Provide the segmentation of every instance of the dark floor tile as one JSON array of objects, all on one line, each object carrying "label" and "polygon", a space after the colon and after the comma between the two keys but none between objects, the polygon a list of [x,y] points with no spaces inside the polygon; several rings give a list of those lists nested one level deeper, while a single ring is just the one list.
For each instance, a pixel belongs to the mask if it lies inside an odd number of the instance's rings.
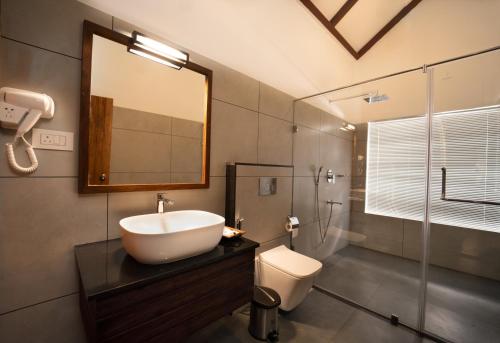
[{"label": "dark floor tile", "polygon": [[281,317],[283,321],[296,323],[310,328],[314,328],[322,331],[326,334],[330,336],[338,331],[355,311],[352,307],[327,295],[314,290],[309,293],[305,301],[292,311],[287,313],[281,313]]},{"label": "dark floor tile", "polygon": [[417,327],[418,313],[418,297],[409,297],[404,292],[396,291],[390,288],[380,287],[371,298],[367,305],[368,308],[384,315],[389,316],[393,314],[398,316],[400,321],[415,328]]},{"label": "dark floor tile", "polygon": [[[280,318],[279,322],[280,330],[280,342],[302,342],[306,343],[317,342],[332,342],[333,338],[350,317],[356,310],[344,303],[316,291],[312,291],[301,305],[290,312],[280,312]],[[248,332],[248,326],[249,318],[247,309],[243,309],[212,324],[194,334],[188,341],[188,343],[206,342],[259,342],[252,338]]]},{"label": "dark floor tile", "polygon": [[500,320],[498,317],[495,324],[488,322],[478,321],[476,317],[470,315],[470,313],[456,312],[445,307],[438,307],[430,304],[427,305],[425,329],[430,332],[454,342],[465,343],[471,343],[482,342],[487,343],[492,342],[500,342]]},{"label": "dark floor tile", "polygon": [[373,343],[414,343],[429,342],[429,341],[418,336],[410,330],[397,326],[392,325],[386,320],[382,319],[361,311],[358,311],[355,315],[354,314],[334,338],[333,342],[340,343],[364,343],[368,342]]},{"label": "dark floor tile", "polygon": [[315,281],[315,285],[345,297],[351,300],[366,305],[380,285],[379,281],[371,281],[371,278],[363,277],[356,273],[344,272],[335,266],[331,266],[327,268],[324,268]]},{"label": "dark floor tile", "polygon": [[[417,325],[418,295],[420,284],[420,263],[414,261],[353,246],[348,246],[329,259],[330,263],[323,270],[316,282],[317,285],[348,298],[385,315],[397,314],[402,322],[413,326]],[[427,330],[445,338],[458,342],[500,342],[500,282],[435,266],[429,266],[429,280],[427,296]]]}]

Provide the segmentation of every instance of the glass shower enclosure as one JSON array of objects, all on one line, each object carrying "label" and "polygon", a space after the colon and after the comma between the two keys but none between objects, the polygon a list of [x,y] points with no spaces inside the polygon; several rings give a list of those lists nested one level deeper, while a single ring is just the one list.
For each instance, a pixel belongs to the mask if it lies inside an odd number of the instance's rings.
[{"label": "glass shower enclosure", "polygon": [[[327,294],[439,340],[457,342],[500,342],[500,51],[498,47],[489,50],[317,94],[297,101],[294,110],[297,115],[303,106],[313,106],[344,120],[339,129],[347,133],[352,145],[351,166],[345,176],[351,186],[347,225],[342,226],[328,216],[330,205],[326,200],[341,190],[334,185],[322,188],[316,203],[319,221],[307,229],[320,232],[312,245],[317,249],[316,257],[323,261],[323,269],[315,282],[315,287]],[[323,171],[341,168],[334,159]],[[333,148],[322,142],[319,150]],[[339,237],[345,240],[346,244],[339,244]]]}]

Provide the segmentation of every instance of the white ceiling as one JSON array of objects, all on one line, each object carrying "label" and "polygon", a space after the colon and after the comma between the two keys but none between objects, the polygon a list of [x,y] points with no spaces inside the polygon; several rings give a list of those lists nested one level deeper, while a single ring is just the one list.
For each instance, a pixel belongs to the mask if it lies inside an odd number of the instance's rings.
[{"label": "white ceiling", "polygon": [[[343,85],[491,47],[500,44],[500,0],[424,0],[359,60],[355,60],[344,48],[298,0],[152,0],[146,1],[124,0],[79,0],[103,11],[134,24],[163,38],[214,60],[297,97],[301,97]],[[338,29],[358,48],[390,17],[409,1],[405,0],[360,0],[338,25]],[[345,0],[315,0],[316,5],[330,17],[341,7]]]}]

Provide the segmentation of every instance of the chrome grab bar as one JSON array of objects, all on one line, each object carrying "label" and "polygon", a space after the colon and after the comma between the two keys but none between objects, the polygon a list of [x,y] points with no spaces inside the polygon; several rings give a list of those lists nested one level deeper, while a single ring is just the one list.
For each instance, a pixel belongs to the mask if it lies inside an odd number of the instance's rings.
[{"label": "chrome grab bar", "polygon": [[440,200],[447,201],[455,202],[470,203],[476,204],[493,205],[500,205],[500,202],[486,201],[469,200],[463,199],[459,199],[447,198],[446,195],[446,168],[442,166],[441,171],[442,171],[441,194]]}]

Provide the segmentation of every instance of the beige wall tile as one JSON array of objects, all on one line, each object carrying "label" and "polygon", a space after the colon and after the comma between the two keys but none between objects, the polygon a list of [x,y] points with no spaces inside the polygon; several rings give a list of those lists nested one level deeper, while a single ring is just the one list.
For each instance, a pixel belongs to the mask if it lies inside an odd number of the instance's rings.
[{"label": "beige wall tile", "polygon": [[315,201],[315,194],[314,177],[297,177],[297,175],[294,179],[293,208],[293,212],[294,216],[298,217],[300,223],[304,224],[308,224],[313,222],[316,215],[314,203]]},{"label": "beige wall tile", "polygon": [[[349,212],[342,212],[344,213],[336,214],[333,217],[328,230],[324,231],[325,239],[322,243],[319,234],[319,227],[316,231],[316,241],[318,246],[316,250],[315,258],[321,260],[329,257],[349,244],[350,233],[349,228]],[[327,228],[327,218],[322,223],[322,227]]]},{"label": "beige wall tile", "polygon": [[203,137],[203,123],[201,123],[184,119],[176,118],[172,118],[172,134],[178,136],[196,138],[201,141]]},{"label": "beige wall tile", "polygon": [[258,148],[258,163],[290,165],[292,162],[292,124],[283,120],[274,118],[264,114],[259,114],[259,125]]},{"label": "beige wall tile", "polygon": [[207,66],[213,70],[213,98],[232,104],[240,106],[251,110],[258,111],[259,97],[259,82],[243,74],[224,66],[212,62],[212,63]]},{"label": "beige wall tile", "polygon": [[248,162],[257,163],[258,121],[258,113],[248,110],[216,100],[212,101],[212,127],[211,150],[211,176],[225,176],[226,162]]},{"label": "beige wall tile", "polygon": [[321,115],[323,111],[303,101],[299,101],[294,103],[294,123],[300,125],[308,127],[317,130],[321,130]]},{"label": "beige wall tile", "polygon": [[291,122],[293,119],[293,97],[274,88],[260,82],[260,84],[259,112],[269,115]]},{"label": "beige wall tile", "polygon": [[353,142],[352,166],[352,174],[355,176],[366,176],[366,172],[367,146],[367,140],[362,140],[354,139]]},{"label": "beige wall tile", "polygon": [[111,155],[110,168],[111,172],[168,172],[171,170],[172,142],[172,136],[168,135],[120,129],[113,129],[111,148]]},{"label": "beige wall tile", "polygon": [[1,313],[78,291],[73,245],[106,239],[106,194],[86,195],[77,195],[77,182],[75,178],[15,178],[2,178],[0,182],[0,219],[1,225],[0,238],[0,313]]},{"label": "beige wall tile", "polygon": [[111,172],[109,182],[111,184],[138,184],[161,183],[171,183],[171,172],[160,172],[156,173],[142,172],[133,173],[135,172]]},{"label": "beige wall tile", "polygon": [[284,176],[293,177],[293,168],[289,167],[275,167],[263,166],[241,165],[237,165],[237,175],[240,176]]},{"label": "beige wall tile", "polygon": [[324,168],[324,173],[328,169],[332,169],[335,174],[344,175],[346,176],[351,174],[352,141],[347,140],[339,137],[324,133],[321,133],[320,138],[320,163]]},{"label": "beige wall tile", "polygon": [[153,133],[170,134],[172,133],[172,118],[168,116],[121,107],[114,106],[113,109],[113,116],[112,127],[117,128],[149,132]]},{"label": "beige wall tile", "polygon": [[[35,150],[40,164],[33,176],[77,176],[79,106],[80,102],[80,61],[2,38],[0,44],[2,48],[0,52],[0,66],[2,78],[2,86],[14,87],[49,94],[55,101],[55,114],[52,120],[40,119],[36,127],[46,129],[74,132],[74,151]],[[30,165],[22,144],[15,150],[18,163],[25,166]],[[5,161],[5,154],[2,153],[0,159],[0,176],[15,176]],[[0,145],[13,140],[15,130],[2,130],[0,132]]]},{"label": "beige wall tile", "polygon": [[[435,224],[431,224],[430,247],[430,263],[435,265],[497,280],[500,280],[500,267],[497,262],[500,255],[500,238],[498,234],[491,232]],[[420,222],[405,220],[404,256],[411,259],[417,260],[421,260],[421,237],[422,223]]]},{"label": "beige wall tile", "polygon": [[318,248],[320,248],[320,243],[318,223],[314,222],[316,223],[302,224],[299,229],[299,235],[293,240],[293,244],[296,251],[309,257],[316,258],[318,252]]},{"label": "beige wall tile", "polygon": [[279,246],[281,245],[285,245],[286,247],[290,248],[290,236],[288,233],[284,233],[284,235],[275,239],[262,244],[257,248],[255,254],[258,255],[261,253]]},{"label": "beige wall tile", "polygon": [[[186,210],[190,209],[197,210],[203,210],[215,213],[224,216],[225,208],[225,177],[210,177],[210,188],[206,189],[186,190],[177,190],[167,191],[167,197],[175,201],[175,204],[168,210]],[[108,210],[108,223],[109,239],[120,237],[119,230],[119,221],[123,218],[130,216],[156,212],[156,194],[161,191],[156,191],[152,192],[109,193]]]},{"label": "beige wall tile", "polygon": [[103,13],[74,0],[39,0],[35,1],[25,0],[1,0],[1,15],[2,35],[23,42],[77,58],[81,58],[82,26],[85,19],[106,27],[111,28],[111,16]]},{"label": "beige wall tile", "polygon": [[16,343],[25,342],[48,343],[82,343],[86,342],[79,307],[78,294],[71,295],[29,307],[0,316],[0,330],[2,343]]},{"label": "beige wall tile", "polygon": [[248,109],[255,111],[258,111],[259,105],[259,81],[255,80],[244,74],[227,67],[208,58],[195,53],[191,53],[190,57],[193,61],[213,71],[213,88],[212,97],[215,99],[239,106]]},{"label": "beige wall tile", "polygon": [[436,224],[431,224],[430,247],[430,263],[473,274],[492,278],[500,280],[500,264],[498,263],[500,256],[500,236],[498,233]]},{"label": "beige wall tile", "polygon": [[[401,242],[396,240],[380,238],[375,236],[367,236],[362,239],[352,242],[350,244],[377,251],[384,253],[393,255],[397,256],[401,256]],[[354,232],[359,234],[359,232],[354,231]]]},{"label": "beige wall tile", "polygon": [[201,174],[197,173],[172,173],[171,180],[171,182],[176,183],[201,183]]},{"label": "beige wall tile", "polygon": [[422,223],[420,222],[409,220],[404,220],[404,229],[403,252],[403,257],[411,259],[420,261],[421,257],[421,239]]},{"label": "beige wall tile", "polygon": [[403,219],[366,214],[358,212],[351,212],[350,226],[350,230],[361,235],[365,236],[365,238],[358,242],[350,243],[371,249],[399,256],[402,256],[403,252],[403,240],[404,236],[403,223]]},{"label": "beige wall tile", "polygon": [[236,217],[245,219],[243,228],[246,232],[246,237],[256,241],[262,243],[281,237],[285,232],[286,217],[291,214],[292,198],[292,178],[288,177],[277,177],[277,193],[273,195],[263,196],[258,196],[259,182],[259,177],[238,177],[236,191]]},{"label": "beige wall tile", "polygon": [[189,138],[176,136],[172,136],[172,172],[182,172],[201,173],[202,165],[202,146],[200,141],[196,138]]},{"label": "beige wall tile", "polygon": [[340,129],[345,121],[337,117],[326,112],[322,111],[321,116],[321,131],[340,137],[350,140],[354,139],[353,138],[353,134],[351,132],[347,132]]},{"label": "beige wall tile", "polygon": [[299,126],[299,130],[293,136],[293,163],[295,167],[295,176],[315,176],[320,165],[319,152],[320,136],[320,132],[303,126]]},{"label": "beige wall tile", "polygon": [[328,200],[332,200],[336,202],[341,202],[343,205],[333,204],[333,213],[338,215],[342,212],[350,212],[350,200],[349,202],[351,188],[350,181],[349,177],[336,178],[335,183],[328,183],[325,177],[321,177],[320,180],[319,194],[320,208],[320,212],[321,218],[328,218],[330,211],[330,206],[326,203]]}]

